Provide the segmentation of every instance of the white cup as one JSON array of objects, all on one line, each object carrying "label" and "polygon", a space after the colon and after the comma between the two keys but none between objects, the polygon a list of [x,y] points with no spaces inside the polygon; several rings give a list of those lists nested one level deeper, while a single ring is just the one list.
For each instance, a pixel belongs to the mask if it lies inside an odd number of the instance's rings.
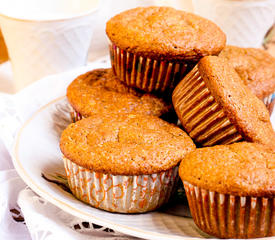
[{"label": "white cup", "polygon": [[126,10],[137,7],[160,6],[168,6],[187,11],[193,11],[192,4],[192,0],[114,0],[101,0],[101,6],[98,13],[97,17],[98,21],[95,27],[95,35],[92,40],[89,57],[89,60],[92,61],[98,58],[109,54],[108,39],[105,32],[106,23],[110,18],[119,13]]},{"label": "white cup", "polygon": [[169,6],[177,9],[186,11],[191,12],[193,11],[192,0],[153,0],[154,4],[156,5],[165,6]]},{"label": "white cup", "polygon": [[94,21],[95,13],[98,7],[99,0],[8,0],[0,0],[0,26],[8,49],[9,55],[13,70],[13,75],[15,86],[15,90],[19,90],[32,82],[50,74],[53,74],[71,69],[76,67],[85,65],[95,23]]},{"label": "white cup", "polygon": [[227,34],[227,43],[233,45],[244,47],[261,47],[265,35],[269,29],[274,24],[275,4],[275,0],[193,0],[194,9],[196,13],[215,22]]}]

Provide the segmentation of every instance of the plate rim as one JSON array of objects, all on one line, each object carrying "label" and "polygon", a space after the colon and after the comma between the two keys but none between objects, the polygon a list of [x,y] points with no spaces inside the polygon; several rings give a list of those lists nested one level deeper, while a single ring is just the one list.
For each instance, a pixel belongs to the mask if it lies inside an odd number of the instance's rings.
[{"label": "plate rim", "polygon": [[142,230],[137,228],[131,227],[124,225],[118,224],[109,220],[92,215],[78,209],[60,200],[46,191],[33,181],[31,177],[24,168],[21,161],[19,159],[19,152],[20,138],[22,133],[26,127],[30,124],[33,119],[37,116],[44,110],[51,105],[61,100],[66,98],[66,96],[62,96],[52,100],[46,104],[42,106],[29,117],[21,126],[16,135],[12,153],[12,160],[15,168],[17,172],[24,182],[36,193],[54,205],[66,212],[77,217],[93,222],[96,224],[111,228],[119,232],[132,236],[149,239],[185,239],[203,239],[203,238],[180,236],[173,235],[169,234],[164,234],[158,233],[151,231]]},{"label": "plate rim", "polygon": [[[63,99],[66,99],[66,96],[62,96],[52,100],[46,104],[42,106],[29,117],[21,126],[17,132],[13,146],[12,151],[12,161],[17,172],[24,182],[36,193],[42,197],[55,206],[66,212],[79,218],[84,219],[87,221],[90,221],[96,224],[111,228],[119,232],[132,236],[149,239],[177,239],[181,240],[186,239],[197,239],[199,240],[204,238],[172,235],[163,233],[163,234],[145,230],[116,223],[105,219],[80,210],[70,205],[65,202],[60,200],[46,191],[33,181],[31,177],[24,168],[21,161],[19,159],[19,152],[20,138],[25,128],[30,124],[33,119],[37,116],[44,110],[51,105]],[[274,239],[274,237],[267,237],[263,238],[256,238],[260,240],[269,239]],[[212,238],[207,239],[219,239],[210,237]]]}]

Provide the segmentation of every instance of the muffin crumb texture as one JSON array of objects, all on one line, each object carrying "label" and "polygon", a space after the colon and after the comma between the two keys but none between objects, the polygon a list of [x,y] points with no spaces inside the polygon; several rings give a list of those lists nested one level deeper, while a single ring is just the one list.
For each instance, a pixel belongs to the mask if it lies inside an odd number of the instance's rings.
[{"label": "muffin crumb texture", "polygon": [[217,25],[210,21],[194,14],[178,10],[168,7],[141,7],[125,11],[115,16],[108,21],[106,27],[106,32],[110,40],[121,49],[126,51],[154,59],[171,61],[170,60],[178,61],[183,60],[196,60],[203,56],[210,55],[216,55],[224,48],[226,41],[226,36]]},{"label": "muffin crumb texture", "polygon": [[80,166],[98,172],[107,173],[115,175],[141,175],[162,172],[174,167],[178,164],[187,153],[195,149],[195,146],[186,133],[176,126],[153,116],[126,114],[111,114],[107,115],[95,114],[90,117],[79,121],[68,126],[62,134],[60,144],[61,150],[65,157]]},{"label": "muffin crumb texture", "polygon": [[275,196],[275,152],[262,145],[253,143],[242,142],[229,145],[223,145],[199,149],[187,155],[181,163],[179,171],[181,179],[204,189],[221,193],[240,196],[263,197],[267,197],[271,198]]},{"label": "muffin crumb texture", "polygon": [[172,105],[168,103],[163,99],[151,94],[145,93],[136,89],[129,87],[122,82],[112,73],[112,69],[97,69],[79,76],[70,84],[67,90],[67,99],[75,110],[85,117],[95,113],[107,114],[111,112],[122,113],[134,113],[158,116],[169,113],[172,109]]},{"label": "muffin crumb texture", "polygon": [[229,64],[234,67],[235,70],[243,81],[250,89],[258,98],[262,99],[275,92],[275,58],[270,55],[269,53],[264,50],[256,48],[242,48],[234,46],[226,46],[218,56],[228,60]]},{"label": "muffin crumb texture", "polygon": [[263,102],[258,99],[244,84],[238,75],[226,60],[213,56],[203,57],[198,64],[198,68],[201,75],[207,86],[217,102],[218,102],[229,119],[246,141],[260,143],[266,145],[275,150],[275,136],[270,119],[269,113]]}]

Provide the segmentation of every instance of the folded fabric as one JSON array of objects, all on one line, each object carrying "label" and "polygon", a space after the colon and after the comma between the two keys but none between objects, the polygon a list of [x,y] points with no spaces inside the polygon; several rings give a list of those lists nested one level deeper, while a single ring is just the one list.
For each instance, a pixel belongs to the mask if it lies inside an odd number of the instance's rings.
[{"label": "folded fabric", "polygon": [[[12,154],[13,143],[17,132],[21,125],[35,112],[42,106],[46,104],[53,99],[66,95],[66,88],[73,79],[65,77],[63,81],[56,82],[56,77],[49,76],[38,81],[14,95],[0,94],[0,192],[0,239],[19,240],[28,240],[32,239],[39,240],[61,239],[66,238],[67,240],[84,239],[134,239],[134,238],[115,232],[108,228],[96,225],[91,222],[83,222],[83,220],[66,213],[37,195],[29,188],[26,185],[13,168],[10,154]],[[109,67],[108,58],[103,58],[102,60],[92,63],[85,67],[74,70],[76,76],[91,69]],[[65,74],[72,75],[69,73],[61,73]]]}]

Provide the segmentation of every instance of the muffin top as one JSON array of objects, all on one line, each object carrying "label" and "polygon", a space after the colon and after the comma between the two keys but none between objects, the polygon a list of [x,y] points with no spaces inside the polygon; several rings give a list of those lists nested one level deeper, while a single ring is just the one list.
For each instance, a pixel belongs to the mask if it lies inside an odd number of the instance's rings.
[{"label": "muffin top", "polygon": [[216,55],[224,48],[226,41],[226,37],[219,27],[212,22],[199,16],[193,14],[167,7],[140,7],[120,13],[109,20],[106,27],[106,32],[110,40],[121,49],[155,59],[162,60],[196,60],[203,56],[210,55]]},{"label": "muffin top", "polygon": [[225,194],[229,194],[241,196],[270,197],[275,197],[275,153],[271,151],[262,145],[253,143],[242,142],[229,145],[219,145],[212,147],[198,149],[188,154],[182,161],[179,169],[179,173],[182,180],[205,189]]},{"label": "muffin top", "polygon": [[97,69],[79,76],[71,83],[67,89],[67,96],[68,100],[75,110],[77,111],[85,117],[87,117],[94,113],[108,114],[109,112],[126,113],[136,113],[160,116],[169,112],[172,108],[171,104],[167,104],[164,100],[151,94],[141,92],[133,88],[127,86],[116,78],[113,74],[111,69]]},{"label": "muffin top", "polygon": [[63,131],[60,142],[60,148],[65,157],[80,166],[99,172],[107,173],[115,175],[136,175],[151,174],[165,171],[177,165],[187,153],[195,149],[195,146],[190,138],[186,133],[176,126],[168,123],[154,116],[144,115],[122,114],[93,114],[91,117],[83,119],[75,123],[71,124]]},{"label": "muffin top", "polygon": [[220,105],[229,119],[236,127],[239,132],[244,138],[246,141],[253,142],[264,144],[274,149],[275,149],[275,134],[270,121],[269,113],[264,104],[264,103],[255,96],[248,87],[246,87],[235,70],[228,64],[227,60],[213,56],[209,56],[202,58],[198,64],[198,69],[200,74],[211,93],[211,94]]},{"label": "muffin top", "polygon": [[244,82],[251,90],[255,95],[261,99],[275,92],[275,59],[270,54],[265,51],[261,49],[253,48],[242,48],[234,46],[226,46],[218,56],[228,60],[230,65],[233,66],[236,71]]}]

